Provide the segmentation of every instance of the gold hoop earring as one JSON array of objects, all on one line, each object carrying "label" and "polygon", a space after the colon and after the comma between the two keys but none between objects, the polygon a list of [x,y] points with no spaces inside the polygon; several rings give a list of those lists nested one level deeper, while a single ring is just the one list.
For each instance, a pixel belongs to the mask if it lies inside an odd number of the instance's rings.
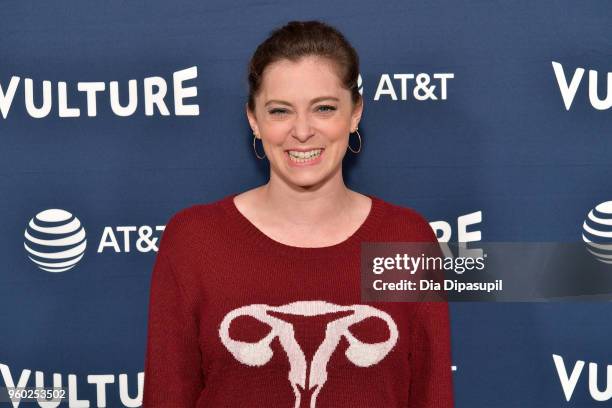
[{"label": "gold hoop earring", "polygon": [[266,157],[265,152],[263,156],[259,156],[257,152],[256,145],[256,136],[254,133],[253,143],[253,147],[256,157],[261,160],[265,158]]},{"label": "gold hoop earring", "polygon": [[359,142],[359,146],[358,150],[353,150],[349,142],[348,147],[350,151],[356,154],[357,154],[361,151],[362,145],[362,141],[360,133],[359,134],[358,129],[356,129],[355,132],[357,133]]}]

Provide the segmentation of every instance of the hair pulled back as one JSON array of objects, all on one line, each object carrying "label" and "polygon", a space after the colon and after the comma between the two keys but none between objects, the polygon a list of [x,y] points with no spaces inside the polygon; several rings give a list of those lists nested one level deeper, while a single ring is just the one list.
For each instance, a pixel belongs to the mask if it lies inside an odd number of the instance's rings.
[{"label": "hair pulled back", "polygon": [[265,68],[277,61],[285,59],[295,62],[306,56],[315,56],[327,58],[333,63],[343,86],[351,92],[351,97],[354,104],[360,103],[361,97],[358,88],[359,62],[358,54],[341,32],[328,24],[318,21],[290,21],[285,25],[272,31],[267,39],[258,46],[249,63],[248,72],[249,93],[248,100],[248,107],[253,113],[255,109],[255,97],[260,89]]}]

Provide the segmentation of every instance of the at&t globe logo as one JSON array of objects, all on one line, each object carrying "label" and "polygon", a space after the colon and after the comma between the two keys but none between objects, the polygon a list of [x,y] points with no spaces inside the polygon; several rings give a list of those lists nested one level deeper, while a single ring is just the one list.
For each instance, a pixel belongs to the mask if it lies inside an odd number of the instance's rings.
[{"label": "at&t globe logo", "polygon": [[608,201],[599,204],[593,209],[589,213],[583,224],[583,232],[582,237],[586,245],[586,249],[600,261],[605,263],[612,264],[612,201]]},{"label": "at&t globe logo", "polygon": [[24,246],[29,255],[29,259],[41,269],[50,272],[64,272],[74,267],[83,256],[86,248],[86,232],[79,219],[74,216],[69,212],[62,209],[48,209],[38,213],[29,222],[24,234],[25,239]]}]

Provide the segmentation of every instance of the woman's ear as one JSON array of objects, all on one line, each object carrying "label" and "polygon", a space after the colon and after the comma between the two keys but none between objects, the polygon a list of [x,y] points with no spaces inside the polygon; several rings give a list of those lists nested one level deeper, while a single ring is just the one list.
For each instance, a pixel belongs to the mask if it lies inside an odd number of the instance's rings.
[{"label": "woman's ear", "polygon": [[259,131],[256,118],[255,119],[255,114],[251,111],[247,103],[245,106],[247,117],[248,120],[253,133],[258,137],[260,137],[259,135]]},{"label": "woman's ear", "polygon": [[357,129],[363,112],[363,98],[361,97],[354,107],[353,110],[351,117],[351,128],[350,126],[351,131],[354,131],[354,129]]}]

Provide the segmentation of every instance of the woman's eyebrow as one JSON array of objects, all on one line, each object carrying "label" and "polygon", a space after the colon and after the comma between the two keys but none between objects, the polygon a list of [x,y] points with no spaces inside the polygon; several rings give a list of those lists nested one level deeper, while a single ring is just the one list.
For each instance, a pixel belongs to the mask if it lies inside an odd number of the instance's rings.
[{"label": "woman's eyebrow", "polygon": [[292,106],[289,102],[284,101],[280,100],[270,100],[265,103],[265,106],[267,106],[274,103],[283,105]]},{"label": "woman's eyebrow", "polygon": [[321,96],[323,97],[318,97],[311,100],[311,104],[313,104],[320,101],[325,100],[331,100],[338,101],[340,100],[336,97],[330,96]]},{"label": "woman's eyebrow", "polygon": [[[325,100],[331,100],[338,101],[340,100],[336,97],[332,96],[320,96],[322,97],[318,97],[311,100],[310,103],[311,104]],[[279,100],[270,100],[265,103],[265,106],[269,106],[267,105],[274,103],[283,105],[292,106],[290,102]]]}]

